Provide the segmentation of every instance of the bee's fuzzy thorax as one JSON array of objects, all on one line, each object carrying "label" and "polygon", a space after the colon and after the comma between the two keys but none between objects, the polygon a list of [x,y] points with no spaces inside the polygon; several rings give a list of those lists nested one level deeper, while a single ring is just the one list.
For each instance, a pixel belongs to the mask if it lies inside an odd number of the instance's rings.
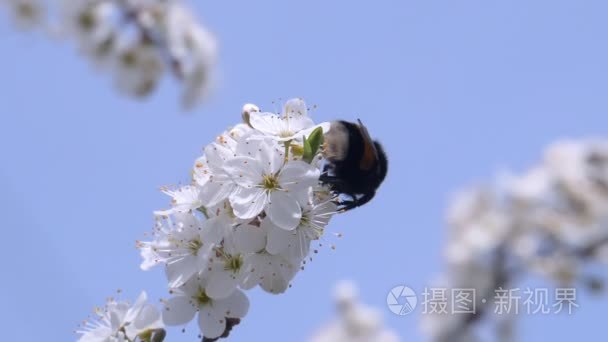
[{"label": "bee's fuzzy thorax", "polygon": [[328,161],[333,162],[339,161],[345,159],[349,150],[349,132],[346,126],[340,121],[333,121],[331,125],[330,131],[325,135],[325,141],[326,147],[324,152],[324,156]]}]

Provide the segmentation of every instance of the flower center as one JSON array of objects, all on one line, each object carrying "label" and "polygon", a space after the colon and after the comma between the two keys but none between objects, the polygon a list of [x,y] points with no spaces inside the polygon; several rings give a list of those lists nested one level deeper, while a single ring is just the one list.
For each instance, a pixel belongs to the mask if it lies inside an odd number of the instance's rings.
[{"label": "flower center", "polygon": [[279,136],[282,138],[288,138],[294,135],[294,132],[288,130],[284,130],[279,133]]},{"label": "flower center", "polygon": [[198,252],[203,245],[202,241],[199,239],[192,239],[194,240],[190,240],[187,245],[188,250],[190,251],[192,255],[197,256]]},{"label": "flower center", "polygon": [[274,175],[264,175],[262,185],[265,190],[270,191],[276,190],[279,189],[279,183],[278,178]]},{"label": "flower center", "polygon": [[79,27],[88,32],[92,30],[96,24],[96,19],[94,15],[91,10],[87,11],[86,11],[79,15],[77,19]]},{"label": "flower center", "polygon": [[312,222],[312,218],[307,214],[303,214],[299,225],[297,229],[301,230],[310,240],[317,240],[323,235],[324,229],[317,225]]},{"label": "flower center", "polygon": [[228,256],[224,264],[224,268],[226,271],[230,271],[234,273],[238,273],[243,265],[243,258],[240,254],[232,256]]},{"label": "flower center", "polygon": [[224,206],[225,214],[231,218],[235,219],[237,218],[234,212],[234,210],[232,206],[231,206],[229,202],[225,202],[223,208]]},{"label": "flower center", "polygon": [[306,215],[302,215],[300,222],[300,226],[305,226],[309,225],[310,221],[310,218]]},{"label": "flower center", "polygon": [[127,51],[120,56],[120,60],[125,67],[131,67],[135,66],[138,62],[138,58],[137,54],[133,51]]},{"label": "flower center", "polygon": [[17,6],[17,11],[20,17],[21,16],[27,18],[32,18],[36,17],[37,11],[34,5],[25,3],[19,3]]},{"label": "flower center", "polygon": [[199,287],[199,288],[196,294],[192,297],[194,301],[198,304],[199,307],[205,305],[209,304],[211,302],[211,298],[207,295],[205,290],[204,289]]}]

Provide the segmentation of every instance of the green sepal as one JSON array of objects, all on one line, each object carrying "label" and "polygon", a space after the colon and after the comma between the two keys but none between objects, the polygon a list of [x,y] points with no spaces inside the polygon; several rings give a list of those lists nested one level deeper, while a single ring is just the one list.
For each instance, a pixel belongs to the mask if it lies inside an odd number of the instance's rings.
[{"label": "green sepal", "polygon": [[304,137],[304,147],[303,160],[308,163],[311,163],[314,158],[317,154],[320,148],[324,142],[324,138],[323,131],[322,127],[318,127],[310,134],[308,138]]},{"label": "green sepal", "polygon": [[166,336],[166,331],[163,329],[151,329],[143,332],[138,335],[139,338],[141,342],[163,342]]}]

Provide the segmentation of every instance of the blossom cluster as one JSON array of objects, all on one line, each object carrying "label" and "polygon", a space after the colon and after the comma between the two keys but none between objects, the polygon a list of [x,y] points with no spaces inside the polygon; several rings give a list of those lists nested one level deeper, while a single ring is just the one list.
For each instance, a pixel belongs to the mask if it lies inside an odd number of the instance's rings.
[{"label": "blossom cluster", "polygon": [[243,112],[244,122],[224,132],[204,148],[204,154],[195,161],[192,171],[192,184],[173,189],[163,189],[171,198],[172,207],[167,210],[156,212],[157,221],[152,240],[138,243],[143,259],[142,268],[146,270],[158,265],[164,266],[172,297],[165,302],[162,319],[169,326],[182,326],[193,320],[198,313],[197,321],[204,337],[210,340],[223,336],[248,313],[249,301],[244,292],[258,286],[270,294],[280,294],[288,289],[292,280],[305,263],[313,241],[322,238],[326,225],[338,209],[330,190],[319,182],[323,166],[320,145],[323,136],[330,128],[329,122],[316,125],[308,115],[306,104],[300,99],[292,99],[285,103],[282,113],[262,113],[255,105],[246,105]]},{"label": "blossom cluster", "polygon": [[58,0],[57,18],[51,19],[47,12],[52,12],[48,3],[43,0],[1,0],[10,10],[18,26],[23,28],[46,27],[47,31],[57,33],[72,40],[80,53],[100,69],[111,74],[116,88],[127,95],[139,98],[149,95],[155,90],[165,74],[170,73],[182,83],[181,103],[186,108],[190,108],[197,104],[208,92],[217,50],[215,39],[196,19],[189,10],[179,0]]},{"label": "blossom cluster", "polygon": [[[602,140],[568,141],[557,142],[547,149],[544,160],[522,175],[503,174],[493,186],[475,188],[458,195],[448,215],[450,234],[446,249],[447,273],[442,280],[442,286],[450,288],[469,288],[477,290],[477,313],[469,315],[425,315],[424,327],[434,341],[471,341],[475,333],[474,325],[487,315],[489,302],[484,302],[483,298],[491,298],[497,288],[506,288],[523,276],[537,276],[554,281],[560,286],[581,285],[592,290],[602,288],[602,282],[591,265],[608,263],[608,141]],[[496,330],[506,335],[512,322],[507,319],[496,323],[504,325]]]},{"label": "blossom cluster", "polygon": [[350,282],[345,281],[337,284],[335,290],[335,299],[338,318],[318,331],[310,340],[310,342],[399,342],[400,338],[396,333],[384,326],[382,319],[382,315],[380,311],[365,305],[359,302],[356,286]]}]

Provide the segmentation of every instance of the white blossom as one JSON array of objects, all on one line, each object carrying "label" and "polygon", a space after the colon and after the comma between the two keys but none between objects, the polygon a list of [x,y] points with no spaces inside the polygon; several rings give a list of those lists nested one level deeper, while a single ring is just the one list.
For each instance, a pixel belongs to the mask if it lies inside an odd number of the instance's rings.
[{"label": "white blossom", "polygon": [[280,294],[285,292],[289,287],[290,283],[300,269],[299,264],[295,264],[291,261],[280,255],[272,255],[265,252],[261,252],[253,255],[247,259],[243,267],[245,270],[245,276],[242,282],[241,287],[246,290],[251,289],[259,285],[264,291],[273,294]]},{"label": "white blossom", "polygon": [[245,219],[257,217],[263,210],[277,226],[287,230],[292,230],[296,228],[302,217],[302,211],[297,199],[299,193],[306,193],[310,187],[319,182],[320,170],[313,166],[302,161],[295,161],[291,160],[285,163],[277,145],[266,140],[258,144],[259,150],[255,156],[237,156],[225,162],[225,168],[237,185],[237,189],[230,197],[230,201],[237,217]]},{"label": "white blossom", "polygon": [[155,240],[148,242],[139,242],[139,246],[143,258],[142,269],[148,269],[158,264],[164,264],[170,287],[178,287],[202,270],[208,267],[209,260],[215,253],[215,249],[222,240],[226,229],[225,222],[219,219],[213,219],[202,221],[190,213],[176,213],[166,218],[159,218],[160,222],[155,232]]},{"label": "white blossom", "polygon": [[222,299],[213,299],[208,296],[205,289],[207,285],[207,280],[200,277],[194,277],[177,289],[172,290],[173,297],[166,301],[165,308],[163,311],[163,319],[165,323],[170,326],[177,326],[184,325],[193,320],[198,312],[198,324],[204,336],[212,339],[220,336],[225,332],[227,318],[244,318],[249,309],[249,301],[245,294],[239,290],[233,291],[231,295]]},{"label": "white blossom", "polygon": [[175,212],[179,212],[184,213],[192,211],[202,207],[203,205],[201,198],[200,192],[200,188],[193,186],[188,185],[179,188],[175,190],[171,190],[167,188],[162,189],[163,192],[168,195],[172,198],[171,202],[172,208],[168,210],[159,211],[155,212],[156,215],[163,216],[169,215]]},{"label": "white blossom", "polygon": [[[578,283],[588,284],[590,279],[597,279],[589,265],[606,262],[605,253],[608,240],[608,142],[604,140],[568,140],[553,144],[547,150],[543,161],[522,174],[511,174],[500,177],[494,186],[478,187],[465,192],[456,198],[448,215],[449,237],[446,248],[447,269],[443,284],[444,288],[467,288],[476,290],[476,298],[491,298],[498,287],[507,288],[517,280],[528,274],[538,274],[562,286],[572,286]],[[425,315],[423,325],[425,332],[435,341],[470,341],[476,339],[476,322],[495,321],[487,318],[488,304],[477,300],[476,305],[478,316],[462,315]],[[499,333],[509,333],[507,328],[496,328]]]},{"label": "white blossom", "polygon": [[161,329],[164,327],[160,313],[156,307],[147,303],[147,294],[143,291],[133,306],[126,302],[118,302],[111,298],[103,308],[96,309],[95,313],[96,318],[90,321],[86,321],[82,329],[78,332],[82,335],[79,340],[81,342],[120,342],[129,340],[132,341],[139,335],[145,332],[157,329]]},{"label": "white blossom", "polygon": [[262,113],[254,111],[250,113],[250,123],[253,128],[267,136],[271,137],[280,141],[301,140],[305,136],[307,137],[310,133],[318,127],[322,127],[325,134],[330,128],[329,122],[316,126],[313,121],[308,115],[308,111],[304,101],[298,98],[289,100],[285,103],[282,114]]},{"label": "white blossom", "polygon": [[239,285],[243,284],[250,270],[247,268],[255,254],[264,250],[266,243],[266,233],[259,227],[251,225],[241,225],[230,230],[224,239],[222,248],[218,249],[206,273],[208,276],[208,281],[206,289],[207,294],[212,298],[219,299],[229,296]]},{"label": "white blossom", "polygon": [[337,211],[337,206],[332,200],[327,200],[319,203],[315,203],[306,195],[306,201],[301,201],[300,203],[303,209],[302,216],[298,225],[294,230],[289,231],[279,227],[268,218],[263,219],[262,224],[268,235],[268,243],[265,249],[271,254],[281,254],[292,260],[303,260],[309,253],[311,241],[317,240],[323,235],[325,227],[331,218]]},{"label": "white blossom", "polygon": [[226,199],[235,192],[237,185],[225,168],[225,163],[230,159],[234,157],[234,151],[228,147],[219,143],[215,142],[205,147],[205,154],[196,161],[193,175],[194,179],[201,190],[201,199],[206,206],[214,206]]}]

